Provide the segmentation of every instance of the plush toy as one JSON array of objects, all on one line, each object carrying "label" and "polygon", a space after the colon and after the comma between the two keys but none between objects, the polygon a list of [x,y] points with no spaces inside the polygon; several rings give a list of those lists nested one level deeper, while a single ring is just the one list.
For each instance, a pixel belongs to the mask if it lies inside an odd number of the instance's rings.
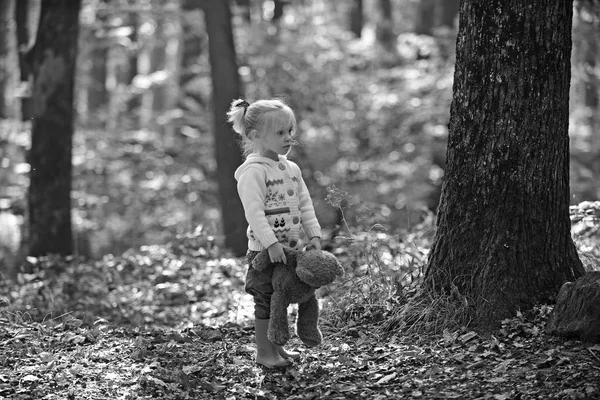
[{"label": "plush toy", "polygon": [[[296,324],[296,333],[305,345],[312,347],[320,344],[322,340],[322,335],[318,326],[319,310],[315,289],[332,283],[338,275],[343,276],[345,271],[334,255],[326,251],[314,249],[305,251],[288,248],[284,249],[288,265],[280,263],[274,266],[272,278],[273,293],[271,298],[270,313],[270,319],[267,336],[272,343],[283,346],[290,338],[287,309],[291,303],[298,303],[298,312]],[[267,250],[262,250],[251,263],[256,270],[262,270],[270,264],[270,260]]]}]

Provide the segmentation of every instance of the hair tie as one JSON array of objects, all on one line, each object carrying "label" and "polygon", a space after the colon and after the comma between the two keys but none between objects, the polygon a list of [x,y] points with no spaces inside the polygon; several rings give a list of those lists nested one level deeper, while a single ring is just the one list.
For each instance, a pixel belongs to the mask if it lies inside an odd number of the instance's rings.
[{"label": "hair tie", "polygon": [[235,104],[236,107],[243,107],[244,109],[244,116],[247,110],[247,109],[250,105],[247,101],[243,100],[241,100],[236,103]]}]

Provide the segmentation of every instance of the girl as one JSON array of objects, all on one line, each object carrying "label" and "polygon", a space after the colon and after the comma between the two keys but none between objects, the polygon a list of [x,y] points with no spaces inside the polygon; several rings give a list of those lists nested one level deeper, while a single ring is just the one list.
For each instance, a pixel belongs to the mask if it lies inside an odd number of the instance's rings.
[{"label": "girl", "polygon": [[[311,198],[298,165],[286,158],[294,142],[296,120],[292,109],[281,100],[258,100],[251,104],[243,100],[233,101],[227,116],[235,131],[242,137],[242,147],[246,160],[235,172],[238,192],[244,208],[246,219],[249,225],[247,230],[249,267],[246,277],[245,290],[254,297],[255,309],[255,338],[257,349],[256,362],[269,368],[289,365],[288,358],[299,358],[299,353],[288,352],[282,347],[274,344],[268,340],[267,335],[270,312],[270,301],[273,290],[271,280],[274,263],[287,263],[283,246],[298,248],[301,231],[309,238],[309,245],[321,250],[321,229],[315,214]],[[263,249],[267,249],[272,263],[269,267],[260,272],[253,269],[251,263],[254,257]]]}]

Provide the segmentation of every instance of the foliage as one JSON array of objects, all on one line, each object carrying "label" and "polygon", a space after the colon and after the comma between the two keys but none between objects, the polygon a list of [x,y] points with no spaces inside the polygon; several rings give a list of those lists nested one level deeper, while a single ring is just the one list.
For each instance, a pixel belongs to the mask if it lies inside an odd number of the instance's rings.
[{"label": "foliage", "polygon": [[587,201],[570,207],[570,211],[572,224],[572,236],[575,243],[579,250],[579,254],[584,266],[587,271],[600,271],[600,201],[591,202]]},{"label": "foliage", "polygon": [[79,253],[87,255],[119,254],[131,247],[168,242],[175,235],[191,231],[200,225],[218,233],[218,204],[216,198],[215,164],[211,154],[211,139],[207,136],[197,136],[193,140],[183,137],[169,142],[156,133],[148,131],[136,131],[113,133],[98,131],[88,131],[78,137],[78,146],[74,156],[75,174],[74,196],[78,206],[74,211],[79,233],[87,242],[82,245],[91,247],[87,252],[84,246]]},{"label": "foliage", "polygon": [[98,318],[122,325],[186,326],[190,324],[227,322],[237,314],[241,294],[231,296],[227,294],[233,284],[239,286],[243,279],[239,260],[233,259],[229,253],[218,246],[215,238],[199,230],[192,234],[182,235],[165,246],[143,246],[137,251],[130,250],[117,257],[109,255],[98,261],[87,261],[78,259],[49,256],[37,259],[29,257],[25,268],[28,272],[19,275],[18,285],[3,283],[3,290],[12,302],[6,311],[26,314],[27,318],[37,321],[51,320],[66,315],[85,320],[93,321]]}]

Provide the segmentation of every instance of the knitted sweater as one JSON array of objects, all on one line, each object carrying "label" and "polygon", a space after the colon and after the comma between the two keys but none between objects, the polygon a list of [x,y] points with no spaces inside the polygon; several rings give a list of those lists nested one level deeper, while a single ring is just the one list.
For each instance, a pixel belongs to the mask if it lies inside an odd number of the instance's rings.
[{"label": "knitted sweater", "polygon": [[301,230],[309,238],[321,236],[321,228],[316,217],[310,195],[297,164],[280,155],[277,161],[255,154],[250,154],[245,161],[235,172],[234,176],[237,181],[238,192],[244,208],[246,219],[249,225],[247,231],[249,250],[258,251],[262,250],[277,242],[293,248],[297,246],[300,238]]}]

